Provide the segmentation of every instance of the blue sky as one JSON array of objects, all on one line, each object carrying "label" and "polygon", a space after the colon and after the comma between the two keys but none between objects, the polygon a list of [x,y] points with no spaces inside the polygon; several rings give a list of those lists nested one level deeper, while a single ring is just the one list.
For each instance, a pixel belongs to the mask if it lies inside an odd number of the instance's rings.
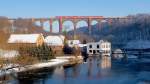
[{"label": "blue sky", "polygon": [[[10,18],[16,18],[20,17],[27,18],[33,17],[31,18],[36,18],[40,17],[40,18],[44,17],[59,16],[104,16],[108,17],[115,16],[126,16],[130,14],[146,13],[150,13],[150,0],[0,0],[0,16],[6,16]],[[58,22],[54,22],[54,32],[58,32],[59,30]],[[73,23],[72,25],[69,21],[67,24],[67,22],[62,25],[69,27],[69,31],[71,29],[73,29]],[[80,22],[77,26],[77,27],[86,26],[88,25],[84,22]],[[49,31],[49,27],[48,23],[46,23],[44,28]]]},{"label": "blue sky", "polygon": [[125,16],[130,14],[145,13],[150,13],[150,0],[1,0],[0,3],[0,16],[6,16],[15,18],[18,17],[45,17],[66,15],[73,16],[71,15],[84,16],[121,16]]}]

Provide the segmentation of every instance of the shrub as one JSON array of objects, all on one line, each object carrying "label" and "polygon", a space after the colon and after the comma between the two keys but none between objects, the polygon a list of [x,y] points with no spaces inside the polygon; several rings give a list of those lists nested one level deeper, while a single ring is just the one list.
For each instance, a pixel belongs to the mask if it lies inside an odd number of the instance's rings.
[{"label": "shrub", "polygon": [[65,54],[73,54],[73,49],[66,44],[65,44],[63,48],[64,55]]},{"label": "shrub", "polygon": [[31,55],[31,57],[27,56],[20,56],[16,57],[14,60],[13,58],[13,63],[16,64],[18,64],[22,66],[34,64],[39,62],[37,58],[36,57],[32,57]]},{"label": "shrub", "polygon": [[37,46],[31,47],[20,47],[19,52],[21,57],[22,56],[25,57],[23,56],[28,57],[26,56],[30,57],[34,57],[38,59],[40,61],[46,61],[50,59],[54,58],[53,52],[51,48],[44,44],[41,46],[35,47]]},{"label": "shrub", "polygon": [[70,47],[66,44],[63,49],[64,54],[69,54],[77,56],[81,55],[80,54],[80,49],[76,44],[74,47]]},{"label": "shrub", "polygon": [[0,58],[0,67],[1,69],[4,65],[4,61],[5,62],[3,58]]}]

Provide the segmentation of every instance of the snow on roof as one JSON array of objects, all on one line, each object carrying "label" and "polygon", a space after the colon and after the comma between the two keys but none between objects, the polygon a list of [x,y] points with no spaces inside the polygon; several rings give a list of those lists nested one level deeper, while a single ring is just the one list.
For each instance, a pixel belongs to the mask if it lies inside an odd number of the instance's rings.
[{"label": "snow on roof", "polygon": [[61,35],[62,36],[47,36],[45,39],[45,43],[47,43],[49,45],[58,46],[62,46],[64,42],[65,37]]},{"label": "snow on roof", "polygon": [[103,40],[98,41],[100,42],[90,42],[86,44],[98,44],[105,43],[109,43],[110,45],[110,42]]},{"label": "snow on roof", "polygon": [[41,34],[12,34],[8,40],[8,43],[36,43],[36,42],[38,38]]},{"label": "snow on roof", "polygon": [[125,48],[138,49],[145,49],[150,48],[150,41],[140,40],[136,41],[134,41],[128,42],[126,46],[125,47]]},{"label": "snow on roof", "polygon": [[59,36],[64,42],[65,36],[61,35]]},{"label": "snow on roof", "polygon": [[86,44],[80,44],[77,46],[82,47],[84,47],[88,45]]},{"label": "snow on roof", "polygon": [[101,40],[98,42],[103,43],[111,43],[105,40]]},{"label": "snow on roof", "polygon": [[68,40],[68,43],[71,44],[80,44],[80,41],[78,40]]},{"label": "snow on roof", "polygon": [[90,42],[88,43],[86,44],[88,45],[92,45],[90,44],[96,45],[94,44],[99,44],[99,42]]}]

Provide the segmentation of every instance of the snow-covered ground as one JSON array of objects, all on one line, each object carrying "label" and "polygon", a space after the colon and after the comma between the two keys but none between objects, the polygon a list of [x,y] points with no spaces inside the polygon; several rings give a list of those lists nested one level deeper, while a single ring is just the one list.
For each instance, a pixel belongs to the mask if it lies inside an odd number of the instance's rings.
[{"label": "snow-covered ground", "polygon": [[138,57],[134,55],[130,55],[129,54],[128,59],[138,59]]},{"label": "snow-covered ground", "polygon": [[[67,60],[72,59],[76,59],[76,57],[74,56],[59,56],[61,57],[56,57],[56,59],[69,59]],[[82,56],[76,56],[80,59],[83,59]]]},{"label": "snow-covered ground", "polygon": [[128,42],[126,46],[125,47],[125,48],[132,49],[145,49],[150,48],[150,41],[144,40],[138,40],[134,41]]},{"label": "snow-covered ground", "polygon": [[49,60],[48,62],[43,63],[39,63],[31,65],[23,66],[25,67],[20,67],[16,65],[15,66],[12,64],[11,64],[7,66],[2,69],[0,69],[0,76],[1,76],[13,73],[22,72],[29,70],[38,69],[46,67],[52,67],[60,65],[62,65],[69,62],[69,60],[63,59],[51,59],[53,60]]},{"label": "snow-covered ground", "polygon": [[19,55],[19,52],[14,50],[4,50],[0,49],[0,57],[3,58],[10,58],[15,57]]}]

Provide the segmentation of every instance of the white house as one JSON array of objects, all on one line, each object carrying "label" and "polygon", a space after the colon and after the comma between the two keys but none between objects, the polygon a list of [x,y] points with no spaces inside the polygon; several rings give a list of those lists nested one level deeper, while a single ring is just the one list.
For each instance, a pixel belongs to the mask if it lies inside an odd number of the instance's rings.
[{"label": "white house", "polygon": [[72,46],[78,45],[79,46],[80,45],[80,41],[78,40],[68,40],[67,42],[70,47],[74,47]]},{"label": "white house", "polygon": [[45,39],[45,43],[50,47],[51,47],[55,55],[62,55],[63,51],[62,53],[63,46],[64,48],[64,43],[65,37],[61,35],[56,35],[54,36],[47,36]]},{"label": "white house", "polygon": [[65,37],[61,35],[57,35],[59,36],[47,36],[45,39],[45,43],[49,46],[63,46],[64,45],[64,41]]},{"label": "white house", "polygon": [[99,40],[101,41],[97,42],[87,43],[87,53],[90,55],[94,55],[92,54],[97,55],[99,54],[106,55],[110,56],[111,52],[111,43],[107,41]]},{"label": "white house", "polygon": [[43,44],[44,43],[44,39],[43,34],[11,34],[8,40],[8,43],[11,44],[27,44],[34,45],[38,46]]}]

